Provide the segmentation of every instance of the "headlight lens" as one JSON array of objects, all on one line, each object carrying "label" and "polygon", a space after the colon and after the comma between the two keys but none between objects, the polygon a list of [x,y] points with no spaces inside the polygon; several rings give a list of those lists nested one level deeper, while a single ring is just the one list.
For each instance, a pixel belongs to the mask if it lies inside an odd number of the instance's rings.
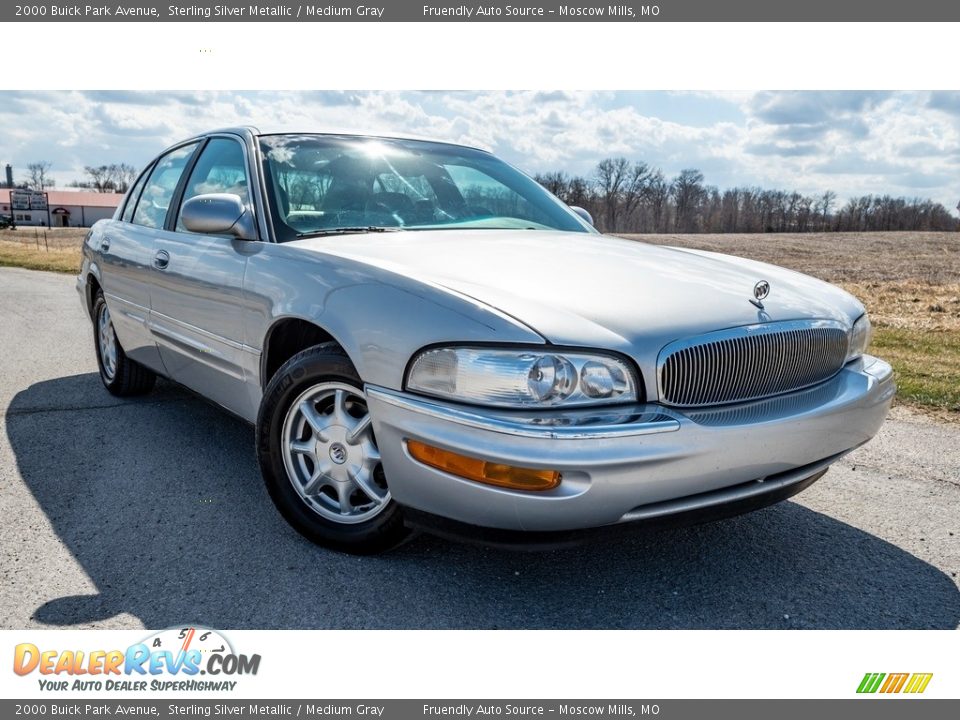
[{"label": "headlight lens", "polygon": [[530,349],[516,350],[456,347],[428,349],[416,356],[411,364],[406,383],[409,390],[453,400],[502,407],[537,407],[593,405],[634,401],[638,399],[638,383],[633,371],[623,360],[609,356],[570,352],[542,352]]},{"label": "headlight lens", "polygon": [[865,312],[854,324],[849,333],[848,350],[846,360],[848,362],[862,356],[866,351],[872,337],[872,327],[869,318]]}]

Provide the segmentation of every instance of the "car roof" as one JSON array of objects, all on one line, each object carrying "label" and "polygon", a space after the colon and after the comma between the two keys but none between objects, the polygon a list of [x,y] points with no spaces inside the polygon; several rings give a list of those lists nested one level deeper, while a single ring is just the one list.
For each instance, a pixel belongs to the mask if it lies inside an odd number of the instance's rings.
[{"label": "car roof", "polygon": [[456,142],[446,139],[389,131],[359,131],[355,129],[350,129],[329,127],[309,129],[294,127],[259,128],[251,125],[222,128],[201,133],[194,137],[204,137],[212,134],[223,133],[258,136],[290,134],[288,135],[328,135],[344,137],[371,138],[377,138],[429,142],[468,148],[490,153],[490,149],[480,145],[462,142]]}]

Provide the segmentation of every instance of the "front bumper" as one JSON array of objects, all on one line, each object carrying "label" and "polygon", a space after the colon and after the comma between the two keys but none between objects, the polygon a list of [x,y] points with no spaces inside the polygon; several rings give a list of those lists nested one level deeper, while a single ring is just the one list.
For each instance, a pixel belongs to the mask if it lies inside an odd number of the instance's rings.
[{"label": "front bumper", "polygon": [[[415,517],[440,516],[456,524],[508,531],[550,533],[683,516],[740,505],[747,509],[788,497],[814,481],[836,459],[873,437],[886,417],[895,389],[890,365],[867,355],[847,365],[836,377],[814,388],[761,401],[709,409],[680,411],[653,403],[605,409],[523,412],[498,411],[435,401],[374,386],[365,388],[392,497]],[[514,491],[477,483],[423,465],[410,457],[405,441],[412,439],[472,457],[518,466],[559,470],[564,478],[558,488],[543,492]]]}]

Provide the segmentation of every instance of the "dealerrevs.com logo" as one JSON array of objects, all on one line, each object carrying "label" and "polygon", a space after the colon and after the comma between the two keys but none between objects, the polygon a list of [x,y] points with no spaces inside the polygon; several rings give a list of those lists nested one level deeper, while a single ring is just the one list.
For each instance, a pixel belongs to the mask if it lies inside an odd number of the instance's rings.
[{"label": "dealerrevs.com logo", "polygon": [[868,673],[864,675],[856,691],[859,694],[871,694],[875,693],[888,694],[919,694],[924,692],[933,677],[932,673]]},{"label": "dealerrevs.com logo", "polygon": [[236,676],[257,675],[261,660],[260,654],[243,654],[235,652],[229,641],[218,631],[200,627],[183,627],[164,630],[122,650],[107,650],[47,649],[28,642],[15,645],[13,669],[18,676],[29,676],[36,673],[40,689],[47,691],[108,691],[131,692],[164,690],[183,691],[233,691],[237,684]]}]

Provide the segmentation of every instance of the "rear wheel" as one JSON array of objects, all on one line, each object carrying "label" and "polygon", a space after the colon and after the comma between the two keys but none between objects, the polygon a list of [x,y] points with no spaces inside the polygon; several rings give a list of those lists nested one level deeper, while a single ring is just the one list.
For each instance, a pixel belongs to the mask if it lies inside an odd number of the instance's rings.
[{"label": "rear wheel", "polygon": [[93,314],[95,345],[100,377],[107,390],[113,395],[123,397],[141,395],[150,391],[155,385],[156,375],[150,370],[127,357],[116,335],[110,312],[102,292],[98,290],[94,302]]},{"label": "rear wheel", "polygon": [[361,380],[346,356],[336,344],[324,344],[299,352],[278,370],[266,389],[257,424],[258,457],[267,488],[279,511],[294,528],[313,542],[347,552],[365,554],[383,551],[399,543],[407,534],[399,506],[392,500],[384,473]]}]

